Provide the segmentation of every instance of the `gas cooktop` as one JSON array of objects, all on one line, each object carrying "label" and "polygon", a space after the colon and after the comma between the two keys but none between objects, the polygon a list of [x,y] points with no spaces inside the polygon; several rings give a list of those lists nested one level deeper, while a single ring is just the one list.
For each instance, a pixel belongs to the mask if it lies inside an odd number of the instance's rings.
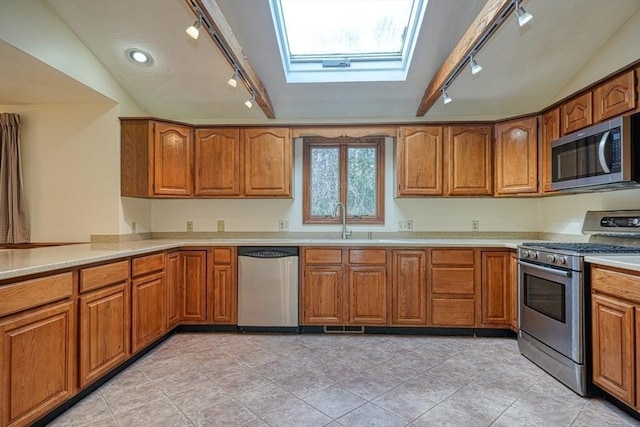
[{"label": "gas cooktop", "polygon": [[615,245],[611,244],[589,243],[576,243],[554,242],[525,242],[521,246],[533,249],[542,249],[562,251],[572,252],[576,254],[583,254],[587,253],[592,254],[601,254],[605,253],[612,254],[640,254],[640,247]]}]

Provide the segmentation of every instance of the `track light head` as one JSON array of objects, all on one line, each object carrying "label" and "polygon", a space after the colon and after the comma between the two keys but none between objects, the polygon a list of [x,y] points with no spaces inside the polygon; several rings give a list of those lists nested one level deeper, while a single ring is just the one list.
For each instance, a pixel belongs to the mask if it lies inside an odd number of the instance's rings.
[{"label": "track light head", "polygon": [[194,24],[187,28],[186,32],[189,36],[195,40],[197,40],[199,36],[199,29],[201,28],[202,24],[200,18],[198,18],[194,23]]},{"label": "track light head", "polygon": [[236,69],[233,76],[227,81],[228,85],[234,88],[238,87],[237,86],[237,84],[238,74],[239,74],[237,69]]},{"label": "track light head", "polygon": [[523,7],[519,6],[519,2],[520,1],[516,0],[516,14],[518,18],[518,22],[520,27],[524,26],[528,22],[533,19],[533,16],[529,13],[525,11]]},{"label": "track light head", "polygon": [[445,105],[451,102],[452,102],[452,98],[446,93],[446,88],[443,88],[442,91],[442,96],[443,102]]},{"label": "track light head", "polygon": [[251,98],[246,101],[244,103],[247,108],[251,109],[255,100],[255,95],[253,92]]},{"label": "track light head", "polygon": [[470,57],[470,63],[471,71],[473,75],[478,74],[481,70],[482,72],[482,66],[480,66],[474,58],[472,54]]}]

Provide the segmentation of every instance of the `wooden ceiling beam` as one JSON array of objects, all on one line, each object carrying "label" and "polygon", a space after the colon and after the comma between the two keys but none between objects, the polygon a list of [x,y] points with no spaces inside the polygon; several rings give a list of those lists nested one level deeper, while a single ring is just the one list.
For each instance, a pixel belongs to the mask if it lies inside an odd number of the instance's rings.
[{"label": "wooden ceiling beam", "polygon": [[416,116],[424,116],[429,109],[437,102],[441,95],[441,91],[444,85],[454,73],[460,64],[464,62],[467,58],[476,44],[500,17],[505,10],[510,6],[513,0],[488,0],[486,4],[475,19],[448,57],[434,76],[425,91],[417,111]]},{"label": "wooden ceiling beam", "polygon": [[251,64],[238,40],[215,0],[185,0],[187,4],[192,10],[197,18],[199,9],[208,23],[210,24],[214,34],[207,32],[214,43],[221,49],[221,53],[227,60],[231,59],[255,94],[255,101],[260,107],[267,118],[276,119],[275,113],[268,92]]}]

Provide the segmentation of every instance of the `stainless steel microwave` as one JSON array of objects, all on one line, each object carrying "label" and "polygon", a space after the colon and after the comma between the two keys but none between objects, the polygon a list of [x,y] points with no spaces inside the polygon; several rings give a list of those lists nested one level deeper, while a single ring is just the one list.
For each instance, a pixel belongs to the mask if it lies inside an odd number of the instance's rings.
[{"label": "stainless steel microwave", "polygon": [[618,117],[563,137],[551,143],[551,188],[557,190],[584,191],[603,190],[638,185],[640,184],[640,113],[633,116]]}]

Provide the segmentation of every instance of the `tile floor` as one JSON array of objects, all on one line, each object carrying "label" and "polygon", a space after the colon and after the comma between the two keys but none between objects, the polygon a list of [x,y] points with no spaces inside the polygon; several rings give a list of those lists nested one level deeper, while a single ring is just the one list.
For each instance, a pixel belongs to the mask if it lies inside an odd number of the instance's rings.
[{"label": "tile floor", "polygon": [[413,337],[380,335],[345,335],[215,334],[176,334],[54,421],[52,426],[276,426],[538,426],[627,426],[640,424],[604,400],[581,398],[549,376],[518,353],[516,341],[512,339],[486,338]]}]

